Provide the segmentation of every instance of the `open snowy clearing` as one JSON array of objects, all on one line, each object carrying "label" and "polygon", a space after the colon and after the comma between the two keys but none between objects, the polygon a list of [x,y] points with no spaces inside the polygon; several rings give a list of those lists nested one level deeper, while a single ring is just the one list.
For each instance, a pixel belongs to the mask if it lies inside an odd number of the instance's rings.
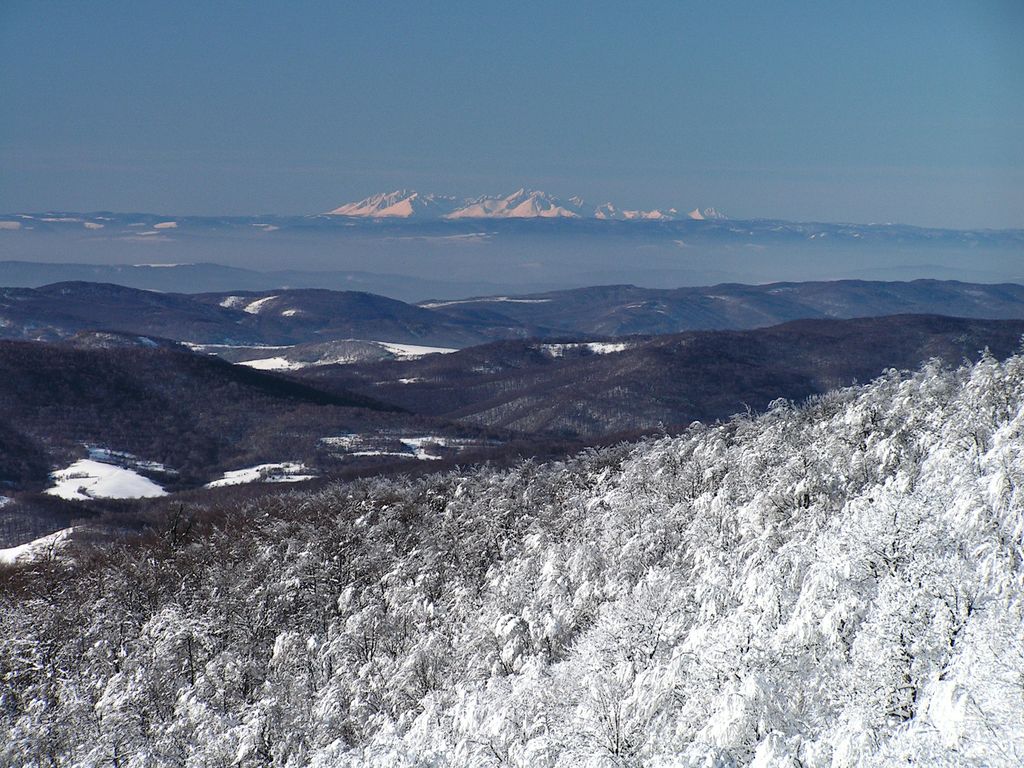
[{"label": "open snowy clearing", "polygon": [[454,348],[448,348],[398,343],[374,340],[373,343],[379,344],[400,359],[412,359],[422,357],[431,354],[447,354],[459,351]]},{"label": "open snowy clearing", "polygon": [[51,558],[66,546],[75,528],[67,528],[14,547],[4,549],[0,549],[0,565],[9,565],[32,562],[38,560]]},{"label": "open snowy clearing", "polygon": [[505,296],[498,296],[494,297],[477,298],[443,301],[423,303],[419,305],[424,308],[431,309],[463,304],[469,304],[499,302],[530,304],[548,303],[553,300],[549,298],[520,298]]},{"label": "open snowy clearing", "polygon": [[337,452],[335,455],[341,457],[389,456],[426,461],[442,460],[443,456],[437,454],[439,449],[450,449],[457,451],[475,445],[479,445],[479,441],[454,439],[438,436],[411,436],[384,434],[347,434],[320,438],[322,443]]},{"label": "open snowy clearing", "polygon": [[304,464],[293,462],[283,462],[281,463],[268,463],[226,472],[221,478],[206,484],[205,488],[212,488],[257,482],[271,483],[298,482],[313,479],[317,476],[311,473]]},{"label": "open snowy clearing", "polygon": [[55,484],[43,492],[69,500],[86,500],[94,498],[106,498],[121,499],[158,497],[168,495],[161,486],[133,470],[89,459],[83,459],[75,462],[65,469],[56,471],[50,476]]},{"label": "open snowy clearing", "polygon": [[313,364],[311,363],[297,362],[281,356],[273,356],[275,357],[264,358],[253,360],[241,361],[238,364],[258,370],[280,371],[283,370],[297,370]]},{"label": "open snowy clearing", "polygon": [[[240,361],[237,363],[257,370],[278,371],[297,370],[311,366],[340,365],[358,362],[364,362],[368,359],[365,354],[328,354],[315,360],[298,360],[287,357],[287,353],[264,358]],[[346,341],[380,348],[398,359],[407,360],[415,359],[431,354],[446,354],[458,351],[457,349],[371,340],[350,339]],[[197,349],[211,349],[217,345],[191,345]],[[266,347],[266,349],[287,350],[291,347]],[[264,347],[254,347],[254,349],[261,349]]]}]

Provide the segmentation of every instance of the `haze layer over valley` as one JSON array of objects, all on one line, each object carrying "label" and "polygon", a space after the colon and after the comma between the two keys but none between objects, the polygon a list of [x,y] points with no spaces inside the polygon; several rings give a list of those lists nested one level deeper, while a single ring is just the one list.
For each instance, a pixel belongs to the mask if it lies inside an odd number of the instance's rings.
[{"label": "haze layer over valley", "polygon": [[[406,198],[385,195],[340,207],[340,213],[299,216],[193,217],[152,214],[84,213],[12,213],[0,217],[0,285],[38,286],[66,279],[94,280],[162,290],[262,290],[286,286],[363,290],[411,301],[562,289],[602,284],[632,284],[644,287],[691,286],[730,282],[755,283],[796,280],[944,278],[975,282],[1010,282],[1024,279],[1019,259],[1024,245],[1024,230],[945,230],[894,224],[838,224],[726,219],[712,210],[690,212],[701,218],[655,210],[607,213],[536,193],[515,206],[518,196],[486,198],[469,206],[471,213],[422,213],[410,203],[408,216],[389,213]],[[545,215],[562,210],[574,215]]]}]

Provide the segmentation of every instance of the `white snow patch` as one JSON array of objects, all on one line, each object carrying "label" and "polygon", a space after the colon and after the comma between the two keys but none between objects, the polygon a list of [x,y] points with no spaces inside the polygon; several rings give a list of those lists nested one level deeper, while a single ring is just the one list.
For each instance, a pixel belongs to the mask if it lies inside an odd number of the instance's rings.
[{"label": "white snow patch", "polygon": [[469,299],[424,303],[419,306],[426,308],[437,308],[461,304],[468,304],[494,302],[501,302],[531,304],[552,302],[551,298],[519,298],[504,296],[495,296],[497,297],[474,298]]},{"label": "white snow patch", "polygon": [[278,298],[278,295],[273,295],[250,302],[247,306],[244,307],[244,311],[251,314],[259,314],[263,306],[274,299]]},{"label": "white snow patch", "polygon": [[343,434],[344,435],[324,437],[319,440],[326,445],[339,448],[350,448],[357,444],[360,439],[359,435],[353,433]]},{"label": "white snow patch", "polygon": [[283,482],[296,482],[314,479],[315,474],[309,474],[309,470],[304,464],[295,462],[284,462],[280,463],[269,463],[241,469],[228,471],[219,479],[206,484],[205,488],[211,488],[256,482],[278,483]]},{"label": "white snow patch", "polygon": [[417,459],[422,460],[440,460],[442,457],[431,454],[424,448],[424,444],[435,444],[442,447],[446,445],[445,438],[433,436],[425,436],[427,437],[400,438],[400,442],[412,449]]},{"label": "white snow patch", "polygon": [[15,221],[0,221],[0,230],[16,230],[21,229],[21,222]]},{"label": "white snow patch", "polygon": [[240,361],[238,364],[259,370],[296,370],[305,367],[310,364],[289,360],[287,357],[277,356],[275,357],[263,358],[254,360]]},{"label": "white snow patch", "polygon": [[160,486],[151,480],[130,469],[112,465],[89,459],[83,459],[75,462],[65,469],[56,471],[50,475],[55,484],[43,492],[70,500],[87,500],[93,498],[147,498],[164,496],[168,493]]},{"label": "white snow patch", "polygon": [[458,349],[405,344],[380,341],[374,341],[373,343],[379,344],[400,359],[412,359],[431,354],[446,354],[458,351]]},{"label": "white snow patch", "polygon": [[153,228],[157,230],[171,229],[175,229],[178,225],[176,221],[165,221],[153,225]]},{"label": "white snow patch", "polygon": [[66,546],[75,528],[68,528],[11,548],[0,549],[0,564],[11,565],[18,563],[26,563],[44,559],[48,559]]},{"label": "white snow patch", "polygon": [[[448,438],[437,436],[418,436],[406,437],[383,434],[362,435],[353,433],[349,433],[338,436],[324,437],[319,440],[325,445],[343,452],[345,456],[357,457],[368,456],[394,456],[408,459],[415,458],[419,460],[439,460],[443,457],[432,454],[426,447],[428,444],[443,447],[452,446],[452,441]],[[408,450],[395,450],[395,440]]]},{"label": "white snow patch", "polygon": [[621,352],[629,348],[629,344],[621,342],[582,342],[576,343],[543,344],[539,346],[541,350],[552,357],[558,358],[564,356],[568,350],[584,348],[594,354],[608,354]]},{"label": "white snow patch", "polygon": [[92,230],[96,230],[104,228],[104,225],[100,223],[87,221],[82,224],[87,229]]},{"label": "white snow patch", "polygon": [[236,296],[229,296],[219,301],[219,306],[227,308],[237,308],[247,303],[248,300],[244,297]]}]

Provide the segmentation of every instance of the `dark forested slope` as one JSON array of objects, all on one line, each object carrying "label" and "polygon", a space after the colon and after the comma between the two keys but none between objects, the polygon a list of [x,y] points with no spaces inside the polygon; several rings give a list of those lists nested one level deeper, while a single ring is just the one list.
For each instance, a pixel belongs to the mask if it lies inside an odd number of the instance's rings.
[{"label": "dark forested slope", "polygon": [[698,332],[597,343],[502,342],[418,360],[325,367],[303,371],[304,378],[350,388],[418,412],[525,431],[551,431],[591,437],[658,426],[677,427],[695,420],[715,420],[749,408],[759,411],[776,398],[800,399],[859,381],[868,381],[887,368],[914,368],[932,356],[954,365],[966,358],[975,359],[986,346],[1001,358],[1019,349],[1024,321],[990,321],[914,315],[848,320],[802,320],[760,330]]},{"label": "dark forested slope", "polygon": [[19,486],[44,483],[48,467],[41,457],[56,465],[81,454],[86,443],[132,453],[144,460],[161,463],[177,472],[177,483],[186,486],[210,479],[220,471],[265,461],[299,460],[315,455],[320,436],[404,426],[423,421],[365,396],[333,392],[169,346],[99,346],[64,343],[0,342],[0,470],[5,473],[0,481]]}]

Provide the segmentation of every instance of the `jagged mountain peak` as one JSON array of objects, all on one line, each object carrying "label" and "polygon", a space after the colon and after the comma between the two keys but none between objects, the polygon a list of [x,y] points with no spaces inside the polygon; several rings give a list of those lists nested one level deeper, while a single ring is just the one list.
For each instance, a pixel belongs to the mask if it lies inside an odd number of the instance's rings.
[{"label": "jagged mountain peak", "polygon": [[334,215],[368,218],[408,218],[416,216],[432,217],[441,216],[455,208],[460,202],[455,198],[430,194],[424,195],[410,189],[403,189],[390,192],[373,195],[356,202],[343,205],[328,213]]},{"label": "jagged mountain peak", "polygon": [[[459,199],[454,197],[420,193],[407,189],[373,195],[356,202],[346,204],[327,212],[331,215],[366,218],[481,219],[508,218],[593,218],[600,219],[664,221],[682,218],[675,207],[648,210],[634,209],[621,209],[609,202],[592,208],[578,195],[562,199],[536,189],[522,187],[507,195],[485,195],[474,198]],[[727,218],[714,208],[696,208],[684,217],[694,220],[721,219]]]}]

